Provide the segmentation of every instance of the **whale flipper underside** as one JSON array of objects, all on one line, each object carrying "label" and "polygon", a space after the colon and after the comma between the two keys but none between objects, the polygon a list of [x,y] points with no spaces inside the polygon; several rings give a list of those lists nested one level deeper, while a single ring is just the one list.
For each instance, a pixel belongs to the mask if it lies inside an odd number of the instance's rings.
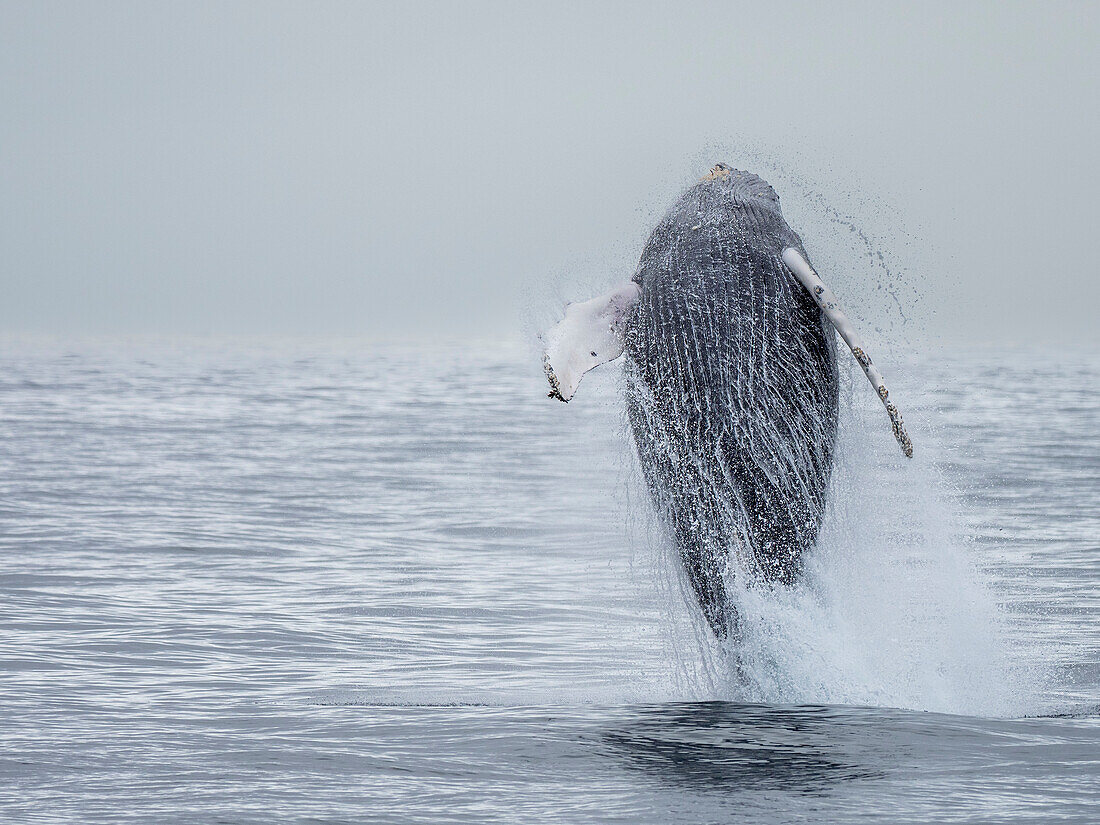
[{"label": "whale flipper underside", "polygon": [[623,354],[623,323],[641,293],[638,285],[630,281],[601,296],[579,303],[572,303],[567,306],[564,319],[548,331],[545,338],[544,368],[551,387],[549,396],[567,402],[573,397],[584,374],[597,366],[614,360]]},{"label": "whale flipper underside", "polygon": [[783,250],[782,259],[795,277],[813,297],[826,317],[849,347],[858,363],[884,405],[890,419],[892,431],[903,453],[910,459],[913,455],[912,442],[905,428],[900,411],[891,401],[883,377],[867,353],[861,338],[855,331],[832,291],[825,285],[803,254],[797,248],[789,247]]}]

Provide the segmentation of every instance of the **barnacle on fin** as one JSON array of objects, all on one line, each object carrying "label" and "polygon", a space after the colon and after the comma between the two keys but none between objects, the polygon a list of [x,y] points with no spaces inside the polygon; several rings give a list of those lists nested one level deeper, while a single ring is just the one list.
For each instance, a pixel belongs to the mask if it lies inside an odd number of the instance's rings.
[{"label": "barnacle on fin", "polygon": [[853,347],[852,352],[855,358],[862,368],[865,370],[873,363],[870,358],[861,347]]},{"label": "barnacle on fin", "polygon": [[913,452],[912,442],[904,428],[904,424],[900,412],[896,406],[891,403],[887,403],[886,407],[891,423],[893,433],[907,458],[912,458]]}]

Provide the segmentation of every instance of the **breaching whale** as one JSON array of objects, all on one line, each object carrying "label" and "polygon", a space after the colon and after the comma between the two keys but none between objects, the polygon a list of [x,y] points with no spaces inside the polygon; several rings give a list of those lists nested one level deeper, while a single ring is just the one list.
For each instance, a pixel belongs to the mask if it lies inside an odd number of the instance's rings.
[{"label": "breaching whale", "polygon": [[838,422],[838,376],[834,328],[848,345],[887,409],[894,435],[908,457],[913,447],[880,375],[834,297],[814,271],[799,236],[785,223],[775,191],[758,176],[718,164],[675,203],[651,234],[632,279],[603,296],[567,306],[563,320],[546,333],[544,363],[552,397],[569,402],[585,372],[626,353],[627,412],[642,472],[659,517],[668,525],[687,579],[710,627],[719,639],[737,636],[737,616],[728,591],[729,577],[744,576],[754,581],[789,584],[798,580],[803,555],[814,545],[824,512]]}]

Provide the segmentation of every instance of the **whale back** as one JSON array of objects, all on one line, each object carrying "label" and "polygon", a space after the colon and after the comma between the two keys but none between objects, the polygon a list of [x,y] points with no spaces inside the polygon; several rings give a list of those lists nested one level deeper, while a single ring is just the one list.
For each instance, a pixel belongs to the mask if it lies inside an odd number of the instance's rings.
[{"label": "whale back", "polygon": [[684,194],[652,233],[633,279],[642,289],[625,336],[628,359],[628,412],[645,479],[659,512],[672,529],[687,576],[712,627],[720,637],[729,633],[734,619],[725,584],[729,574],[789,583],[799,576],[802,554],[814,544],[824,510],[837,426],[838,383],[834,334],[817,305],[786,269],[780,254],[785,246],[803,247],[783,218],[773,189],[755,175],[731,171],[699,183]]}]

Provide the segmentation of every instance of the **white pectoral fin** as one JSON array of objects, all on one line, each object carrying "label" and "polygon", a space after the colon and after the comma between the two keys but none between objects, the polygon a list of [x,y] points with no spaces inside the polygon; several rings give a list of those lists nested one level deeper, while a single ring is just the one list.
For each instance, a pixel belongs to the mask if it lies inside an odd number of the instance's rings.
[{"label": "white pectoral fin", "polygon": [[551,387],[550,396],[567,402],[573,397],[584,374],[595,367],[619,357],[624,349],[622,334],[623,320],[636,302],[640,293],[639,285],[631,281],[602,296],[584,302],[567,305],[564,319],[545,334],[544,368]]},{"label": "white pectoral fin", "polygon": [[822,281],[799,250],[793,247],[787,247],[782,252],[782,260],[802,285],[806,288],[848,346],[884,405],[889,416],[893,433],[905,455],[911,459],[913,452],[912,443],[905,429],[900,412],[891,401],[881,375],[867,354],[863,344],[832,292]]}]

